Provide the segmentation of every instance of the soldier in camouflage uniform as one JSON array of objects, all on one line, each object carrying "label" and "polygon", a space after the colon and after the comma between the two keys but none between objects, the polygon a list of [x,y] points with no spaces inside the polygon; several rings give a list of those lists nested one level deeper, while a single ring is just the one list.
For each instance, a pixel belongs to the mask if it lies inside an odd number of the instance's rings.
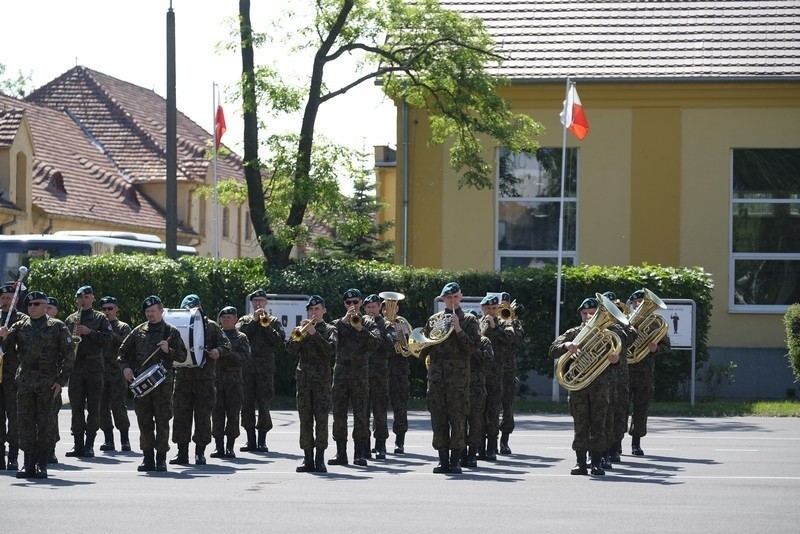
[{"label": "soldier in camouflage uniform", "polygon": [[[382,305],[380,297],[376,294],[371,294],[364,301],[365,312],[375,321],[381,338],[381,344],[369,354],[369,386],[368,416],[372,417],[376,459],[386,459],[386,441],[389,435],[387,415],[389,399],[388,392],[388,359],[395,351],[394,344],[396,340],[395,325],[385,320],[381,313]],[[364,453],[368,458],[370,457],[369,446]]]},{"label": "soldier in camouflage uniform", "polygon": [[119,307],[118,300],[112,296],[106,296],[100,299],[101,309],[106,316],[112,328],[112,335],[110,350],[104,352],[104,361],[105,365],[103,390],[100,408],[100,427],[103,431],[105,440],[100,447],[101,451],[116,451],[113,433],[114,422],[120,434],[121,451],[130,451],[129,431],[130,423],[128,416],[126,402],[128,390],[126,382],[121,370],[116,363],[117,352],[122,342],[131,332],[131,327],[117,318]]},{"label": "soldier in camouflage uniform", "polygon": [[166,369],[166,376],[163,382],[144,395],[134,399],[134,407],[140,432],[140,444],[144,457],[143,463],[136,469],[141,472],[158,471],[167,471],[166,455],[169,448],[169,422],[173,415],[172,404],[173,382],[173,362],[184,362],[187,357],[187,350],[178,329],[163,320],[163,303],[158,296],[153,295],[146,298],[141,306],[147,320],[133,329],[130,335],[123,340],[118,352],[118,362],[128,383],[134,382],[135,374],[146,371],[152,366],[160,363]]},{"label": "soldier in camouflage uniform", "polygon": [[[245,334],[249,340],[252,357],[244,364],[243,371],[244,386],[241,419],[247,435],[247,444],[239,450],[244,451],[269,452],[266,442],[266,435],[273,427],[269,409],[275,394],[274,379],[276,369],[275,352],[286,343],[285,331],[279,318],[273,317],[263,325],[262,318],[269,317],[267,292],[262,289],[257,289],[248,296],[254,310],[252,314],[241,317],[237,324],[238,330]],[[256,420],[256,406],[258,410],[258,419]],[[256,441],[256,429],[259,435]]]},{"label": "soldier in camouflage uniform", "polygon": [[[524,339],[524,331],[521,321],[517,319],[507,321],[513,326],[515,334],[513,341],[500,347],[495,347],[495,356],[503,361],[502,392],[502,416],[500,424],[501,435],[499,453],[505,455],[510,455],[512,452],[508,444],[509,438],[515,427],[513,412],[513,404],[517,391],[517,375],[516,360],[517,352]],[[501,304],[511,304],[511,295],[504,291],[501,295]]]},{"label": "soldier in camouflage uniform", "polygon": [[[218,318],[221,328],[231,344],[231,349],[229,355],[217,361],[216,383],[216,402],[212,414],[212,435],[216,444],[216,451],[209,456],[213,458],[235,458],[234,443],[240,432],[240,414],[242,406],[243,394],[242,365],[251,359],[250,345],[247,337],[236,328],[238,317],[238,310],[232,306],[228,306],[219,311]],[[227,447],[223,443],[227,436]]]},{"label": "soldier in camouflage uniform", "polygon": [[94,440],[100,425],[100,402],[103,388],[104,372],[104,352],[109,351],[113,333],[111,326],[103,313],[92,308],[95,298],[92,287],[87,285],[77,289],[76,296],[78,311],[68,316],[65,322],[73,337],[73,342],[78,342],[75,348],[75,359],[68,389],[68,393],[72,415],[71,430],[74,440],[74,447],[65,456],[78,457],[94,457]]},{"label": "soldier in camouflage uniform", "polygon": [[324,452],[328,445],[328,423],[331,401],[332,359],[335,353],[336,337],[336,329],[324,321],[325,301],[318,295],[312,295],[306,306],[310,321],[295,329],[286,346],[289,353],[298,357],[296,372],[296,397],[300,428],[299,444],[304,453],[304,462],[295,469],[299,472],[327,472],[324,459]]},{"label": "soldier in camouflage uniform", "polygon": [[[53,415],[53,443],[48,460],[47,464],[58,464],[58,459],[55,454],[56,443],[60,441],[59,418],[60,411],[63,404],[62,399],[62,395],[58,395],[54,400]],[[57,318],[59,311],[60,303],[57,298],[48,296],[45,311],[46,315],[51,318]],[[70,340],[70,351],[74,356],[74,347]]]},{"label": "soldier in camouflage uniform", "polygon": [[[576,452],[577,464],[571,471],[571,475],[587,475],[587,451],[591,452],[591,475],[605,475],[601,465],[603,450],[607,447],[606,438],[606,419],[609,407],[609,381],[607,372],[603,372],[586,387],[569,393],[569,405],[574,424],[574,436],[572,447]],[[589,297],[584,300],[578,308],[582,321],[581,325],[569,329],[553,342],[549,350],[551,357],[558,358],[568,351],[575,354],[579,348],[573,341],[586,324],[597,311],[599,303],[595,297]],[[620,357],[610,353],[607,357],[610,363],[616,363]]]},{"label": "soldier in camouflage uniform", "polygon": [[[626,402],[626,408],[632,408],[629,432],[632,437],[632,454],[638,456],[644,455],[641,445],[641,438],[647,434],[647,421],[649,410],[653,400],[655,356],[671,352],[671,343],[668,335],[665,335],[657,344],[649,343],[648,348],[650,354],[638,363],[629,366],[629,404]],[[645,295],[644,290],[636,290],[629,299],[631,313],[640,306]],[[624,430],[620,440],[616,445],[621,451],[621,440],[624,435]]]},{"label": "soldier in camouflage uniform", "polygon": [[469,414],[467,420],[467,435],[466,439],[467,447],[462,456],[462,462],[465,467],[473,468],[477,467],[477,455],[485,436],[486,430],[486,370],[492,363],[494,359],[492,344],[488,337],[481,335],[479,344],[473,352],[470,361],[470,383]]},{"label": "soldier in camouflage uniform", "polygon": [[[215,384],[217,359],[230,357],[231,344],[217,324],[203,315],[205,363],[201,366],[193,367],[176,367],[175,372],[173,442],[177,444],[178,453],[169,463],[179,465],[189,465],[188,449],[190,440],[195,443],[195,465],[206,465],[205,450],[211,439],[211,416],[216,400]],[[199,297],[195,294],[189,294],[181,301],[181,309],[202,308]],[[192,423],[194,419],[194,433],[192,436]]]},{"label": "soldier in camouflage uniform", "polygon": [[[15,354],[6,354],[4,358],[0,388],[0,470],[8,469],[14,471],[18,470],[18,450],[19,452],[17,417],[17,405],[16,401],[17,395],[16,372],[20,361]],[[11,309],[11,305],[16,288],[13,282],[0,286],[0,327],[7,324],[9,328],[15,323],[28,316],[15,309]],[[6,467],[5,452],[5,446],[8,442],[8,462]]]},{"label": "soldier in camouflage uniform", "polygon": [[0,326],[0,337],[4,337],[3,348],[8,355],[12,355],[20,362],[16,373],[17,393],[17,417],[19,433],[19,445],[24,453],[24,468],[17,473],[17,478],[47,478],[47,462],[53,442],[53,431],[52,416],[55,398],[61,395],[62,388],[67,384],[70,374],[72,359],[70,343],[70,334],[64,323],[45,314],[47,298],[43,292],[29,292],[24,300],[30,316],[13,324],[10,330]]},{"label": "soldier in camouflage uniform", "polygon": [[477,318],[471,314],[465,314],[460,306],[462,295],[459,285],[455,282],[448,282],[443,288],[440,295],[445,303],[446,309],[430,317],[423,331],[426,337],[430,337],[432,328],[439,323],[451,330],[446,339],[440,343],[425,348],[421,353],[421,358],[425,359],[430,355],[430,366],[428,370],[427,408],[431,416],[433,435],[432,445],[439,453],[439,464],[433,469],[434,473],[461,473],[461,452],[466,446],[465,426],[469,410],[470,356],[477,348],[480,342],[480,332]]},{"label": "soldier in camouflage uniform", "polygon": [[[410,394],[410,385],[409,381],[410,369],[409,358],[399,353],[394,349],[388,353],[388,390],[389,400],[393,413],[392,431],[395,435],[395,454],[404,454],[404,448],[405,436],[408,430],[408,405]],[[406,327],[405,323],[395,321],[396,336],[405,336],[406,340],[410,332],[405,331]],[[398,314],[397,319],[402,319]]]},{"label": "soldier in camouflage uniform", "polygon": [[332,323],[337,332],[336,361],[334,368],[332,392],[333,416],[333,435],[337,448],[336,456],[328,461],[328,465],[347,465],[347,429],[348,407],[352,406],[354,424],[352,433],[354,444],[354,465],[367,466],[367,454],[370,433],[368,419],[369,381],[369,354],[381,346],[381,334],[373,318],[359,315],[362,301],[359,289],[349,289],[342,295],[347,313]]}]

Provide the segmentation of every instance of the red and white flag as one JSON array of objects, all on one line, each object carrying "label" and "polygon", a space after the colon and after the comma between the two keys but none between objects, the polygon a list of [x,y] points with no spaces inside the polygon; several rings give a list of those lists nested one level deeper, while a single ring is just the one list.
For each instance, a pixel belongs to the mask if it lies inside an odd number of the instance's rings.
[{"label": "red and white flag", "polygon": [[222,106],[218,105],[215,116],[215,146],[217,149],[219,148],[222,136],[226,131],[226,126],[225,119]]},{"label": "red and white flag", "polygon": [[567,94],[567,99],[564,103],[564,108],[560,115],[561,123],[565,125],[567,129],[571,131],[579,140],[583,140],[589,131],[589,124],[587,119],[578,94],[573,83],[571,84]]}]

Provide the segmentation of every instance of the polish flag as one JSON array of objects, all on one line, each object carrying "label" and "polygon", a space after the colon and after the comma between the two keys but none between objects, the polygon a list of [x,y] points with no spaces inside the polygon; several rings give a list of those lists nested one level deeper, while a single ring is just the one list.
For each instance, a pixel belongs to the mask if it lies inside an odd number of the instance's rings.
[{"label": "polish flag", "polygon": [[564,103],[564,108],[560,115],[561,123],[565,125],[567,129],[571,131],[579,140],[583,140],[589,131],[589,124],[585,114],[578,94],[573,83],[571,84],[567,95],[567,99]]},{"label": "polish flag", "polygon": [[219,148],[222,136],[226,131],[226,126],[225,119],[222,106],[218,105],[215,117],[215,146],[217,149]]}]

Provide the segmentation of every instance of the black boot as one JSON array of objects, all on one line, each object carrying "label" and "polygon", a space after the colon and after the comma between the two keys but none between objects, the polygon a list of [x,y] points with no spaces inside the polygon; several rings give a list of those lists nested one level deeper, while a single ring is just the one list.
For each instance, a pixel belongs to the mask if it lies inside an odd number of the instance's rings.
[{"label": "black boot", "polygon": [[59,462],[57,457],[55,454],[55,448],[54,448],[50,450],[47,462],[49,464],[58,464]]},{"label": "black boot", "polygon": [[315,472],[320,473],[327,473],[327,469],[325,465],[324,454],[325,449],[321,447],[317,447],[316,450],[315,460],[314,462]]},{"label": "black boot", "polygon": [[206,445],[196,444],[195,449],[195,465],[207,465],[207,463],[205,455],[205,451]]},{"label": "black boot", "polygon": [[434,467],[433,472],[437,474],[446,473],[450,473],[450,466],[449,453],[448,449],[438,450],[439,457],[439,461],[438,466]]},{"label": "black boot", "polygon": [[469,447],[467,453],[466,462],[463,463],[465,467],[473,468],[477,468],[477,451],[475,447]]},{"label": "black boot", "polygon": [[19,467],[18,462],[18,458],[19,448],[15,445],[11,445],[8,449],[7,471],[8,470],[16,471]]},{"label": "black boot", "polygon": [[225,450],[225,456],[223,457],[231,459],[236,458],[234,446],[235,446],[235,438],[231,437],[229,437],[227,443],[227,447]]},{"label": "black boot", "polygon": [[84,457],[84,433],[74,434],[74,445],[73,449],[67,452],[66,455],[68,457]]},{"label": "black boot", "polygon": [[486,461],[487,457],[486,456],[486,441],[482,438],[478,447],[476,458],[478,460]]},{"label": "black boot", "polygon": [[316,470],[315,465],[313,454],[314,453],[313,449],[305,449],[304,452],[304,461],[296,468],[296,472],[313,472]]},{"label": "black boot", "polygon": [[587,450],[576,450],[576,456],[577,462],[570,472],[571,475],[588,475],[587,462]]},{"label": "black boot", "polygon": [[621,442],[616,440],[609,449],[609,460],[612,462],[621,462],[620,452]]},{"label": "black boot", "polygon": [[499,454],[504,455],[508,455],[512,454],[512,452],[508,445],[509,435],[507,432],[503,432],[501,436]]},{"label": "black boot", "polygon": [[16,477],[19,479],[34,478],[36,473],[36,466],[34,457],[34,453],[23,452],[23,465],[22,469],[17,472]]},{"label": "black boot", "polygon": [[335,456],[328,460],[328,465],[348,465],[349,463],[346,450],[347,440],[341,440],[336,442],[337,452]]},{"label": "black boot", "polygon": [[602,467],[602,451],[591,451],[591,474],[598,476],[605,475],[605,472]]},{"label": "black boot", "polygon": [[241,447],[240,450],[242,452],[250,452],[256,450],[256,432],[254,428],[252,429],[246,429],[247,439],[246,445]]},{"label": "black boot", "polygon": [[394,454],[404,454],[404,443],[405,433],[397,433],[396,436]]},{"label": "black boot", "polygon": [[1,445],[0,443],[0,470],[6,470],[6,463],[5,456],[6,452],[5,445],[3,442]]},{"label": "black boot", "polygon": [[258,430],[258,439],[256,451],[261,452],[270,452],[266,444],[266,438],[267,432],[264,430]]},{"label": "black boot", "polygon": [[104,436],[104,443],[98,448],[102,451],[115,451],[115,445],[113,433],[113,429],[109,430],[103,430]]},{"label": "black boot", "polygon": [[386,440],[384,439],[376,439],[375,447],[375,451],[376,455],[375,458],[379,460],[386,460],[386,444],[385,446]]},{"label": "black boot", "polygon": [[33,478],[42,479],[48,479],[47,465],[47,461],[37,464],[36,470]]},{"label": "black boot", "polygon": [[632,455],[637,456],[643,456],[644,454],[643,450],[641,449],[640,442],[640,437],[636,436],[632,438]]},{"label": "black boot", "polygon": [[367,442],[356,440],[354,443],[354,459],[353,464],[361,466],[367,466],[366,452],[369,446]]},{"label": "black boot", "polygon": [[449,473],[454,474],[462,474],[461,462],[461,458],[462,450],[452,450],[450,456],[450,468]]},{"label": "black boot", "polygon": [[486,453],[486,460],[492,462],[497,461],[497,439],[489,439],[488,441]]},{"label": "black boot", "polygon": [[86,435],[84,448],[84,452],[83,456],[89,458],[94,458],[95,456],[94,448],[95,434],[90,435]]},{"label": "black boot", "polygon": [[613,465],[610,460],[609,456],[608,449],[601,452],[601,459],[600,466],[605,470],[613,470]]},{"label": "black boot", "polygon": [[[160,451],[156,453],[156,462],[155,470],[161,472],[167,472],[167,464],[166,459],[167,451]],[[187,456],[188,454],[188,443],[187,445]],[[188,457],[187,462],[188,464]]]},{"label": "black boot", "polygon": [[153,449],[146,449],[142,451],[144,456],[142,464],[137,467],[137,471],[142,472],[146,472],[155,471],[156,467]]},{"label": "black boot", "polygon": [[128,434],[129,434],[129,429],[119,429],[120,435],[121,451],[127,452],[131,451],[131,446]]},{"label": "black boot", "polygon": [[178,451],[177,455],[169,461],[170,464],[177,465],[189,465],[188,450],[189,446],[188,442],[184,444],[177,444]]},{"label": "black boot", "polygon": [[216,438],[215,439],[216,450],[209,455],[212,458],[225,458],[224,437]]}]

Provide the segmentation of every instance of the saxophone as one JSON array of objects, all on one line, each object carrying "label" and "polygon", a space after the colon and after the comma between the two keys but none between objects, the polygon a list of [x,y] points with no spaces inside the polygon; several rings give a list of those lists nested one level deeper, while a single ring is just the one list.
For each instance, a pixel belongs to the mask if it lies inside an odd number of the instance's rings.
[{"label": "saxophone", "polygon": [[622,347],[622,341],[618,335],[606,328],[618,322],[624,325],[628,325],[628,320],[608,298],[596,292],[596,297],[601,306],[574,339],[573,343],[579,345],[579,350],[574,354],[568,351],[559,357],[556,367],[555,376],[560,385],[568,391],[578,391],[587,387],[610,365],[607,356],[612,352],[619,355]]}]

